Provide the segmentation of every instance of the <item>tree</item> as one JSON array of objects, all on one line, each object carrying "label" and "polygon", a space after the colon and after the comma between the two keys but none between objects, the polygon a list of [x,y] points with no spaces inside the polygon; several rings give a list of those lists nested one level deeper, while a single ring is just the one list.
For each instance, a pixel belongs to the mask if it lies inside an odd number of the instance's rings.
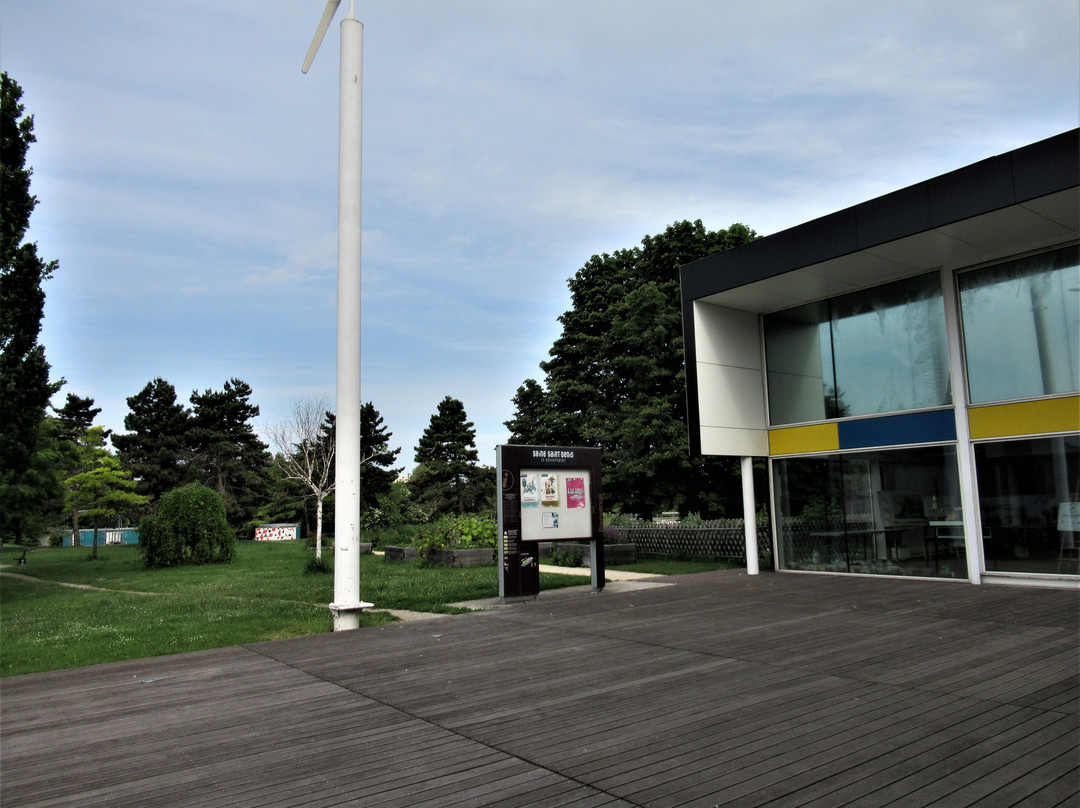
[{"label": "tree", "polygon": [[550,410],[551,402],[542,386],[533,379],[527,379],[518,389],[512,401],[515,407],[515,417],[504,423],[510,432],[509,443],[527,445],[559,445],[563,438],[554,426],[554,413]]},{"label": "tree", "polygon": [[371,402],[366,402],[361,408],[361,441],[363,460],[361,468],[361,511],[363,512],[378,505],[380,498],[388,495],[394,482],[404,469],[391,467],[402,449],[389,449],[389,441],[393,433],[386,428],[381,415]]},{"label": "tree", "polygon": [[38,509],[39,498],[46,498],[50,492],[39,488],[43,481],[40,466],[43,456],[34,459],[35,453],[47,450],[38,443],[46,435],[42,428],[48,402],[64,382],[51,383],[44,348],[38,341],[45,299],[42,283],[54,274],[59,263],[42,261],[34,243],[22,243],[38,200],[30,192],[31,169],[25,164],[29,145],[35,141],[32,116],[24,116],[21,87],[4,72],[0,74],[0,401],[0,537],[10,536],[21,542]]},{"label": "tree", "polygon": [[[65,481],[68,491],[65,500],[65,507],[73,513],[82,515],[94,529],[92,557],[98,558],[98,532],[101,525],[113,522],[120,516],[131,514],[146,503],[147,498],[134,492],[135,484],[128,472],[122,469],[119,459],[109,453],[105,447],[105,427],[92,427],[87,430],[83,444],[80,448],[81,470]],[[79,537],[77,529],[73,536],[73,544],[78,547]]]},{"label": "tree", "polygon": [[248,402],[253,391],[247,383],[235,378],[226,382],[222,391],[205,390],[202,394],[194,390],[190,398],[193,409],[192,426],[188,433],[193,452],[190,476],[217,491],[225,505],[230,524],[238,528],[250,520],[260,502],[264,501],[267,487],[267,470],[271,462],[267,446],[257,436],[250,421],[259,415],[259,407]]},{"label": "tree", "polygon": [[61,425],[57,418],[44,417],[38,426],[35,447],[28,467],[20,477],[20,484],[6,489],[4,503],[11,511],[4,514],[4,523],[12,536],[18,543],[35,543],[47,528],[63,518],[65,490],[64,480],[77,466],[77,448],[74,443],[60,439]]},{"label": "tree", "polygon": [[177,401],[175,387],[159,376],[150,382],[137,394],[126,399],[130,411],[124,419],[125,434],[113,434],[112,442],[120,458],[132,472],[138,484],[137,492],[147,496],[150,504],[155,505],[165,493],[184,483],[189,454],[188,437],[192,418],[190,410]]},{"label": "tree", "polygon": [[724,499],[739,496],[729,483],[731,464],[715,459],[690,459],[688,449],[679,267],[693,260],[752,241],[757,235],[739,223],[725,230],[709,231],[699,221],[674,223],[661,234],[643,238],[641,246],[592,257],[569,281],[573,307],[558,318],[564,328],[540,368],[545,372],[544,385],[528,379],[514,395],[515,417],[506,423],[514,442],[598,447],[603,450],[605,504],[615,509],[646,515],[672,508],[722,513]]},{"label": "tree", "polygon": [[140,549],[147,568],[166,567],[187,564],[227,563],[233,559],[235,552],[235,536],[227,520],[225,504],[220,495],[197,481],[171,491],[161,498],[158,515],[144,517],[139,525]]},{"label": "tree", "polygon": [[[94,400],[68,393],[64,407],[55,410],[59,441],[71,448],[67,455],[69,462],[63,470],[64,477],[70,477],[86,471],[94,456],[94,448],[99,441],[102,447],[112,431],[100,426],[92,435],[90,432],[94,418],[101,412],[101,408],[94,408]],[[73,547],[79,546],[81,508],[68,509],[71,516]],[[96,558],[96,544],[94,554]]]},{"label": "tree", "polygon": [[322,560],[323,502],[335,487],[335,448],[333,415],[328,410],[328,403],[325,397],[301,399],[294,404],[288,420],[269,428],[270,439],[277,451],[273,459],[287,480],[297,481],[316,505],[315,529],[316,533],[315,557]]},{"label": "tree", "polygon": [[[98,407],[94,407],[94,399],[81,397],[68,392],[64,407],[54,411],[61,426],[61,439],[68,440],[77,443],[81,442],[92,425],[95,418],[102,410]],[[103,429],[101,437],[106,438],[111,434],[111,430]]]},{"label": "tree", "polygon": [[435,516],[455,510],[459,513],[465,513],[469,483],[476,475],[477,451],[475,447],[475,432],[473,423],[467,420],[463,402],[447,396],[439,404],[436,412],[421,437],[416,449],[415,460],[420,466],[414,471],[410,483],[415,492],[415,501]]}]

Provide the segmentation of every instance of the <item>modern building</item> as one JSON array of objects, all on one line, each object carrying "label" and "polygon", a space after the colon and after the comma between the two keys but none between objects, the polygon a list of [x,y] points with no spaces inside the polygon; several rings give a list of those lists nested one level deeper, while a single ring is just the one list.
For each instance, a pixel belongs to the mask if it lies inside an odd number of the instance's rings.
[{"label": "modern building", "polygon": [[775,562],[777,570],[917,576],[982,582],[1079,586],[1077,551],[1080,535],[1080,130],[1072,130],[687,265],[681,271],[691,452],[748,459],[767,457]]}]

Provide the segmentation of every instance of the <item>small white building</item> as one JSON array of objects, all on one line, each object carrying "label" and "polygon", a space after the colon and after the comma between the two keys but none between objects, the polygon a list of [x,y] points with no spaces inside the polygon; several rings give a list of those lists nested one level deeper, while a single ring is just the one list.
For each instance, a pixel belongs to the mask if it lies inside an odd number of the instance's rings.
[{"label": "small white building", "polygon": [[255,541],[285,541],[300,539],[300,527],[299,523],[279,523],[259,525],[255,530]]}]

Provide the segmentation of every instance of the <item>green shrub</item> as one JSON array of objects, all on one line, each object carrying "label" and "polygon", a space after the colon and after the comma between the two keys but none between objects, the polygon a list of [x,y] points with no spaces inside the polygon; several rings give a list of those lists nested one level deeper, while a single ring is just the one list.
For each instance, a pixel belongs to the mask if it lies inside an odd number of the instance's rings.
[{"label": "green shrub", "polygon": [[199,483],[192,483],[162,495],[157,516],[147,516],[139,524],[140,547],[145,565],[150,568],[166,567],[189,564],[228,563],[235,554],[235,535],[227,521],[224,503],[219,494]]},{"label": "green shrub", "polygon": [[642,524],[642,520],[633,514],[626,514],[617,512],[615,513],[607,513],[603,514],[603,524],[607,527],[633,527]]},{"label": "green shrub", "polygon": [[311,557],[306,561],[304,572],[306,574],[327,574],[333,572],[333,565],[322,558]]},{"label": "green shrub", "polygon": [[553,543],[552,548],[552,564],[557,566],[570,567],[579,567],[583,564],[584,551],[583,547],[575,545],[565,546],[561,546],[557,543]]},{"label": "green shrub", "polygon": [[421,525],[418,530],[416,542],[417,554],[423,563],[428,558],[431,552],[452,549],[493,548],[496,546],[496,525],[494,519],[474,514],[446,515],[431,523]]}]

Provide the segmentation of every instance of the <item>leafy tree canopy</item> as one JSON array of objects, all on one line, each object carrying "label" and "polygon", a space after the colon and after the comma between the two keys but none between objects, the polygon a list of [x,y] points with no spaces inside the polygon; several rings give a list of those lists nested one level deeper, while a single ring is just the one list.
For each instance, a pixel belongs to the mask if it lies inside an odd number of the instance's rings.
[{"label": "leafy tree canopy", "polygon": [[738,223],[725,230],[708,231],[700,220],[677,222],[658,235],[644,237],[640,246],[592,257],[569,281],[573,307],[558,318],[564,329],[541,366],[545,376],[543,385],[528,379],[514,395],[515,415],[507,424],[513,443],[592,446],[603,449],[604,500],[610,508],[647,516],[670,508],[720,514],[726,497],[737,503],[737,490],[724,497],[731,473],[724,461],[690,458],[688,448],[679,266],[756,239],[755,232]]}]

